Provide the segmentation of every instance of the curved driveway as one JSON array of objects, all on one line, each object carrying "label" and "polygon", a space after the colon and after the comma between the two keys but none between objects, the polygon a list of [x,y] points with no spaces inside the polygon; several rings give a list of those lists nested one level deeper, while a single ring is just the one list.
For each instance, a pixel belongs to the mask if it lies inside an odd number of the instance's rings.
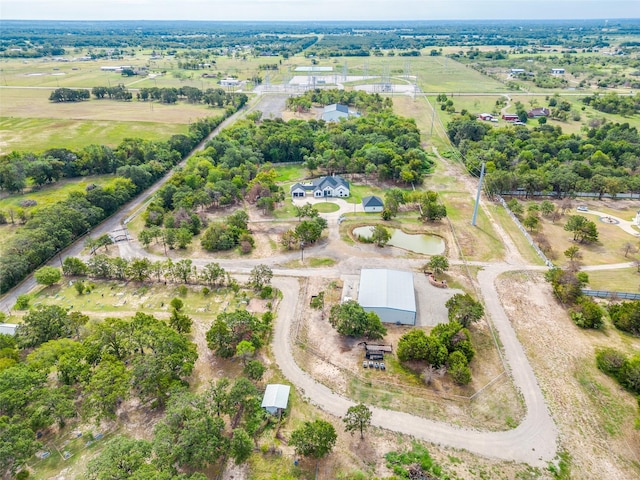
[{"label": "curved driveway", "polygon": [[[510,322],[503,309],[494,283],[498,275],[507,271],[528,269],[543,270],[543,267],[501,263],[493,264],[470,262],[483,268],[478,275],[478,281],[488,314],[497,332],[503,347],[508,369],[515,385],[522,395],[527,412],[521,424],[515,429],[499,432],[488,432],[466,429],[404,413],[372,407],[374,425],[445,446],[468,450],[479,455],[510,461],[522,462],[535,466],[544,466],[555,457],[557,448],[557,429],[546,406],[543,395],[531,366]],[[276,325],[273,346],[276,361],[286,378],[301,390],[308,400],[333,415],[342,416],[354,403],[349,399],[334,393],[328,387],[316,382],[293,361],[291,332],[295,321],[302,313],[299,282],[297,277],[307,277],[321,273],[326,276],[357,272],[365,263],[392,268],[417,269],[423,261],[398,258],[381,258],[352,247],[346,255],[343,248],[333,249],[332,244],[337,236],[336,213],[328,215],[331,239],[327,245],[312,248],[333,255],[338,261],[335,267],[327,269],[280,269],[277,264],[297,257],[297,252],[261,259],[215,260],[231,272],[246,274],[255,264],[264,263],[273,266],[274,275],[273,284],[283,292]],[[112,230],[134,211],[142,206],[145,199],[141,196],[94,230],[94,234],[105,233]],[[122,257],[143,256],[156,259],[160,258],[146,252],[135,242],[121,242],[119,246]],[[17,294],[29,291],[34,284],[32,277],[0,300],[0,306],[12,306]],[[82,248],[82,241],[78,241],[62,255],[78,255]],[[505,233],[496,225],[510,252],[515,250]],[[210,263],[213,259],[194,259],[196,265]],[[164,177],[147,195],[154,192],[169,177]],[[626,268],[632,264],[617,264],[607,268]]]}]

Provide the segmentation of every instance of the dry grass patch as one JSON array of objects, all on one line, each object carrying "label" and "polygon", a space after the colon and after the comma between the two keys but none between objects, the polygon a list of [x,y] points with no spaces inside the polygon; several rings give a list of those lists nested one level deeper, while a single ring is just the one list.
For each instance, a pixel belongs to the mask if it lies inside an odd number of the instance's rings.
[{"label": "dry grass patch", "polygon": [[609,478],[637,478],[639,471],[640,442],[637,431],[633,427],[638,408],[633,396],[619,387],[613,380],[602,373],[595,367],[595,349],[608,346],[628,351],[640,349],[640,339],[627,337],[610,328],[602,332],[582,330],[573,324],[564,309],[557,304],[549,286],[539,273],[512,273],[499,277],[497,285],[505,310],[511,321],[533,367],[553,417],[560,431],[560,447],[570,452],[572,478],[590,479]]}]

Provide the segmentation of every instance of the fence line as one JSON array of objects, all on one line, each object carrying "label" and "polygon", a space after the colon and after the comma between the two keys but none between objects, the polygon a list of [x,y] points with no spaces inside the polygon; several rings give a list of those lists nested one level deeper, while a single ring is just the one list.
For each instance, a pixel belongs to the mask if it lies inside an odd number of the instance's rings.
[{"label": "fence line", "polygon": [[507,195],[520,197],[524,196],[527,197],[546,197],[559,198],[563,196],[567,198],[596,198],[601,199],[605,198],[610,199],[640,199],[640,193],[632,193],[634,192],[612,194],[606,193],[601,194],[597,192],[571,192],[560,195],[556,192],[547,192],[541,191],[528,193],[524,190],[514,190],[501,192],[500,195]]},{"label": "fence line", "polygon": [[609,291],[582,289],[582,293],[588,296],[600,298],[615,298],[629,300],[640,300],[640,293],[621,292]]},{"label": "fence line", "polygon": [[546,256],[534,241],[530,235],[526,230],[519,220],[515,215],[509,208],[505,200],[499,195],[497,195],[498,200],[505,209],[511,218],[522,233],[529,243],[534,249],[538,255],[544,262],[547,267],[552,268],[555,266]]}]

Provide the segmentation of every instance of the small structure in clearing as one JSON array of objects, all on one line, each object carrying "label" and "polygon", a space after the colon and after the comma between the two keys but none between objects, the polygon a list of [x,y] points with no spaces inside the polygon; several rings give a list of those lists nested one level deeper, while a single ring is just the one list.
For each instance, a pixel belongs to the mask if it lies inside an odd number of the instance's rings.
[{"label": "small structure in clearing", "polygon": [[0,334],[4,334],[13,336],[16,334],[16,330],[18,326],[17,324],[4,323],[0,323]]},{"label": "small structure in clearing", "polygon": [[269,384],[266,388],[262,402],[261,407],[271,414],[276,414],[283,411],[287,408],[290,390],[290,386],[279,384]]}]

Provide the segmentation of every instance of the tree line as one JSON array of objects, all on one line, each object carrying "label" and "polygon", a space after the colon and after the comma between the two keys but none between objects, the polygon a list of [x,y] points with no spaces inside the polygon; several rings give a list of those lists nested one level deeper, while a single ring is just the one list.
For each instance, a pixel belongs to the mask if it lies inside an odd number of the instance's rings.
[{"label": "tree line", "polygon": [[560,198],[575,192],[595,192],[601,196],[606,193],[613,195],[624,192],[640,193],[640,136],[636,128],[626,123],[606,123],[589,128],[584,135],[572,134],[563,134],[561,128],[545,124],[531,128],[505,127],[495,128],[470,116],[460,116],[449,123],[447,129],[449,138],[462,154],[467,168],[474,175],[478,175],[482,161],[486,163],[486,189],[491,194],[519,191],[528,196],[536,192],[552,192]]},{"label": "tree line", "polygon": [[[190,134],[174,136],[168,142],[153,142],[138,140],[125,140],[116,154],[107,146],[90,146],[85,149],[86,154],[76,155],[67,150],[60,150],[63,159],[69,160],[69,164],[88,159],[95,161],[101,174],[113,170],[119,175],[103,186],[92,185],[86,192],[72,192],[66,199],[35,210],[27,216],[24,225],[4,247],[0,263],[0,288],[3,293],[12,287],[45,261],[113,213],[120,207],[150,185],[181,160],[200,141],[222,122],[230,112],[226,112],[222,116],[200,120],[190,126]],[[25,157],[18,154],[10,154],[8,162],[4,162],[0,168],[0,172],[18,172],[20,163],[10,161],[17,158],[24,161]]]}]

